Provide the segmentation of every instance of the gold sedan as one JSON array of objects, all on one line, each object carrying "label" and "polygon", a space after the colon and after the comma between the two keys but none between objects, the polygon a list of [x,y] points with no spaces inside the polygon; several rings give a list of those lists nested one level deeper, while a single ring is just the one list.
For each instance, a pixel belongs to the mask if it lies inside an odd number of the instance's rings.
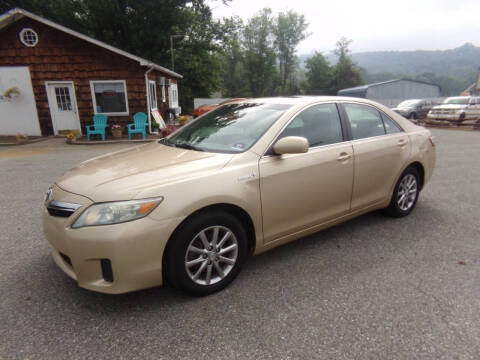
[{"label": "gold sedan", "polygon": [[169,283],[180,289],[196,295],[205,295],[222,289],[236,277],[249,254],[257,254],[373,210],[382,209],[394,217],[407,216],[414,208],[421,190],[431,177],[435,162],[435,146],[429,131],[413,124],[384,106],[364,99],[332,97],[293,97],[244,100],[226,104],[200,117],[165,139],[91,159],[80,164],[63,175],[47,192],[44,215],[44,230],[56,264],[83,288],[108,293],[122,293]]}]

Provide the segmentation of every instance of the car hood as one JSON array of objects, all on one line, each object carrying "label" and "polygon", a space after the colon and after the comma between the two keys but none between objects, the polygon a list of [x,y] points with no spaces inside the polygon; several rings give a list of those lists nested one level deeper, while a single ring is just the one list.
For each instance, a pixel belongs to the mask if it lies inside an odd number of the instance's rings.
[{"label": "car hood", "polygon": [[457,104],[441,104],[443,105],[438,105],[433,107],[432,109],[446,109],[455,110],[464,109],[468,106],[467,105]]},{"label": "car hood", "polygon": [[81,163],[64,174],[56,183],[62,189],[69,192],[85,196],[96,202],[126,200],[145,197],[141,195],[149,192],[147,190],[172,182],[181,181],[196,176],[212,173],[225,166],[234,155],[203,152],[171,147],[155,142],[147,145],[133,147],[120,151],[100,156]]}]

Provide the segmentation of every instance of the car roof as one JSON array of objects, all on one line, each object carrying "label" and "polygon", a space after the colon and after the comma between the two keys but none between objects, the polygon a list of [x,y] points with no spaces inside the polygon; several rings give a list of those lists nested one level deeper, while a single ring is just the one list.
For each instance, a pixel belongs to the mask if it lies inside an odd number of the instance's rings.
[{"label": "car roof", "polygon": [[232,101],[232,103],[256,103],[279,104],[301,105],[323,101],[346,101],[363,102],[368,104],[372,102],[367,99],[361,98],[348,97],[334,96],[289,96],[285,97],[273,97],[255,98],[251,98],[244,100]]}]

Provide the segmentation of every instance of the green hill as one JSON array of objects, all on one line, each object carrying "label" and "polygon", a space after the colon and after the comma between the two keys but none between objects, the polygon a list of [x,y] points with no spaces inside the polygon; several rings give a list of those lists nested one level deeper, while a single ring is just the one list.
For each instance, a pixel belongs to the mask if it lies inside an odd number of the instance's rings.
[{"label": "green hill", "polygon": [[469,76],[473,73],[476,73],[480,65],[480,47],[476,47],[468,43],[460,47],[454,49],[441,51],[390,51],[368,52],[358,53],[352,54],[352,58],[359,66],[364,68],[370,73],[388,72],[415,75],[432,72],[440,75],[461,78]]},{"label": "green hill", "polygon": [[[351,56],[354,62],[360,67],[367,83],[389,80],[404,77],[437,83],[441,86],[443,95],[457,95],[475,81],[480,64],[480,48],[468,43],[457,48],[448,50],[427,51],[423,50],[411,51],[384,51],[353,53]],[[327,58],[331,64],[336,64],[336,57],[332,54],[327,54]],[[301,64],[312,55],[300,55],[299,59]]]}]

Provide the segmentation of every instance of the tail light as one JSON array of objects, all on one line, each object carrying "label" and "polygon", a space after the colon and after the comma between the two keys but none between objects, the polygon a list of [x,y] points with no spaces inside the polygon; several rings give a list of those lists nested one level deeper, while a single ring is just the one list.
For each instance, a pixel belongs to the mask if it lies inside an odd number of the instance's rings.
[{"label": "tail light", "polygon": [[428,138],[430,143],[432,147],[435,147],[434,137],[433,136],[429,136],[429,138]]}]

